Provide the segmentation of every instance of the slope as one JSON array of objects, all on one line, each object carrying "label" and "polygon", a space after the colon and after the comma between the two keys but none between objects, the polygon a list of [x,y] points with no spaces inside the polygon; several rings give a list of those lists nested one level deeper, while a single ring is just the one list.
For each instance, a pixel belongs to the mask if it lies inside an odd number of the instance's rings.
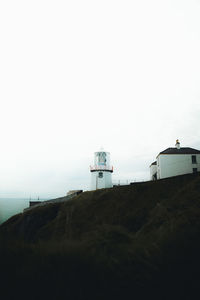
[{"label": "slope", "polygon": [[0,269],[9,276],[9,281],[15,282],[15,293],[19,293],[18,289],[19,279],[25,283],[24,296],[26,291],[32,287],[32,282],[37,288],[32,292],[33,299],[38,292],[43,297],[64,299],[68,296],[72,299],[115,299],[128,298],[145,299],[190,299],[199,291],[200,277],[200,262],[199,258],[200,244],[199,238],[200,228],[200,176],[191,174],[153,182],[138,183],[128,186],[124,186],[84,193],[65,203],[55,204],[33,209],[10,219],[0,227],[1,247],[0,246],[1,255],[4,259]]}]

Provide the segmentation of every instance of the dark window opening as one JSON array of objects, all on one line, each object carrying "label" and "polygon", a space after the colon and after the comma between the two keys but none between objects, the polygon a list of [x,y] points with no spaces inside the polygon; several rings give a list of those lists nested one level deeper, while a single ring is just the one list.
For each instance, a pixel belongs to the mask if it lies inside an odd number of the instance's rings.
[{"label": "dark window opening", "polygon": [[103,172],[99,172],[98,176],[99,178],[103,178]]},{"label": "dark window opening", "polygon": [[197,168],[193,168],[193,173],[197,173]]},{"label": "dark window opening", "polygon": [[152,178],[152,180],[157,180],[157,173],[155,173]]},{"label": "dark window opening", "polygon": [[196,164],[197,162],[196,155],[192,155],[192,164]]}]

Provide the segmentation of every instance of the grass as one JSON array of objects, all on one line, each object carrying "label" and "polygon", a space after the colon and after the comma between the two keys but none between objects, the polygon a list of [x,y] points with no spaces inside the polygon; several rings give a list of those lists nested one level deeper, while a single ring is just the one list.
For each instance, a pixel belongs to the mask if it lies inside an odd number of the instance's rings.
[{"label": "grass", "polygon": [[195,175],[191,174],[153,182],[138,183],[128,186],[119,186],[112,189],[104,189],[92,192],[86,192],[65,203],[50,204],[46,206],[39,207],[13,217],[0,226],[0,242],[1,294],[5,295],[3,299],[18,297],[33,299],[37,298],[81,300],[100,299],[159,299],[195,299],[195,293],[199,293],[200,279],[200,260],[199,256],[200,246],[200,179],[199,174]]}]

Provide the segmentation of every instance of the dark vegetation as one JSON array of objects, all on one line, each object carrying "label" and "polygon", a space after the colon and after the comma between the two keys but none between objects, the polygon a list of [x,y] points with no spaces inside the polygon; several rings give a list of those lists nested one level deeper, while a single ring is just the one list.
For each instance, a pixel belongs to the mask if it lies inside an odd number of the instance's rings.
[{"label": "dark vegetation", "polygon": [[111,189],[104,189],[93,192],[86,192],[65,203],[51,204],[33,209],[22,214],[16,215],[0,226],[0,282],[1,286],[0,293],[3,299],[67,299],[71,300],[154,299],[198,299],[200,295],[200,176],[191,174],[153,182],[138,183],[128,186],[115,187]]}]

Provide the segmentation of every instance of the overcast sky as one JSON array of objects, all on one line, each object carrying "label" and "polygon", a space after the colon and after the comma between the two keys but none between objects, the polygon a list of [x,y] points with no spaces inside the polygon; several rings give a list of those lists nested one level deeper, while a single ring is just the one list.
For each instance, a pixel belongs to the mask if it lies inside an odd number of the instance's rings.
[{"label": "overcast sky", "polygon": [[149,166],[159,152],[169,147],[174,147],[175,141],[178,137],[182,145],[200,149],[200,0],[188,0],[122,0],[79,0],[62,1],[40,0],[29,1],[0,0],[0,141],[0,197],[18,197],[25,196],[55,197],[64,195],[70,189],[89,189],[90,183],[89,165],[93,163],[93,153],[102,146],[111,153],[111,159],[114,167],[113,180],[149,180]]}]

